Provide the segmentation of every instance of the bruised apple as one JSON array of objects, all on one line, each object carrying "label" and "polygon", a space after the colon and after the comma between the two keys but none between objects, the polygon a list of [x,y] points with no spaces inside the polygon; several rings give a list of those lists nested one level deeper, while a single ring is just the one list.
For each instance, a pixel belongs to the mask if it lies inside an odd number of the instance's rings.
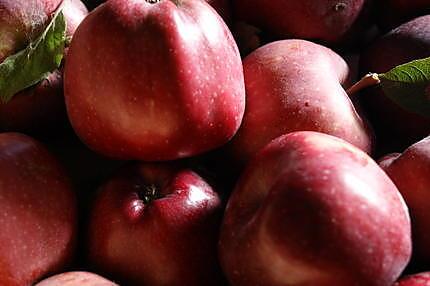
[{"label": "bruised apple", "polygon": [[77,134],[90,148],[107,156],[121,159],[168,160],[195,155],[225,144],[235,133],[241,122],[244,110],[245,96],[242,65],[238,49],[229,30],[218,14],[205,1],[193,0],[150,0],[140,1],[110,0],[92,12],[79,27],[72,41],[65,67],[65,97],[69,118]]}]

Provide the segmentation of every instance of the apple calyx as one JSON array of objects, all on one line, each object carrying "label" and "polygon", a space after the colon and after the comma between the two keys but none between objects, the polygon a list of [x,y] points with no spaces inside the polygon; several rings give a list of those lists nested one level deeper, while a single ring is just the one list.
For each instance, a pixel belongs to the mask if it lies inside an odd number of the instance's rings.
[{"label": "apple calyx", "polygon": [[138,221],[141,217],[144,211],[145,207],[153,201],[163,197],[156,185],[152,184],[147,185],[136,185],[137,191],[132,193],[129,198],[125,201],[123,211],[124,209],[124,214],[126,218],[127,218],[132,222]]},{"label": "apple calyx", "polygon": [[158,188],[153,184],[149,184],[151,185],[144,185],[141,191],[139,191],[138,195],[141,200],[142,200],[144,204],[148,204],[157,199],[161,198],[162,196],[158,190]]}]

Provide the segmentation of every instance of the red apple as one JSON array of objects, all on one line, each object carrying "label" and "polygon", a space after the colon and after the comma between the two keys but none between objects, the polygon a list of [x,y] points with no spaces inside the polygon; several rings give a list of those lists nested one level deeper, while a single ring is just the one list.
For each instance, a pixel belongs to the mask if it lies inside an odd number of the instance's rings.
[{"label": "red apple", "polygon": [[207,3],[197,0],[178,0],[140,1],[110,0],[92,12],[79,27],[72,41],[66,63],[65,80],[65,93],[68,115],[75,130],[82,140],[94,150],[111,157],[124,159],[167,160],[194,155],[222,145],[232,137],[239,127],[244,111],[245,96],[241,60],[237,47],[226,25]]},{"label": "red apple", "polygon": [[[360,96],[363,107],[376,133],[377,153],[379,155],[403,150],[415,142],[430,134],[430,120],[420,115],[406,110],[387,97],[379,86],[366,89]],[[383,73],[388,71],[396,66],[418,59],[430,56],[430,14],[408,22],[391,31],[377,40],[365,50],[360,58],[360,67],[362,74],[372,72],[379,73]]]},{"label": "red apple", "polygon": [[414,250],[414,254],[413,258],[430,265],[430,176],[430,136],[429,136],[406,149],[402,154],[394,154],[383,158],[380,163],[381,167],[385,170],[404,197],[410,211],[412,223],[412,234]]},{"label": "red apple", "polygon": [[269,1],[261,0],[233,0],[233,8],[238,19],[261,28],[282,38],[297,38],[321,41],[331,45],[336,44],[342,44],[362,33],[366,26],[369,18],[368,7],[371,1],[367,0],[346,0],[342,1],[332,0],[310,0],[296,1],[274,0]]},{"label": "red apple", "polygon": [[[35,133],[46,133],[50,132],[49,128],[58,127],[67,120],[63,94],[62,72],[58,70],[52,73],[43,81],[18,93],[7,103],[0,102],[0,130],[7,131],[17,131]],[[0,63],[7,57],[15,53],[24,48],[32,40],[39,36],[49,21],[52,14],[61,2],[61,0],[0,0]],[[87,14],[87,10],[80,0],[65,0],[65,4],[63,9],[67,25],[67,36],[71,37],[78,25]]]},{"label": "red apple", "polygon": [[379,0],[374,2],[378,8],[376,12],[378,16],[377,19],[378,23],[382,28],[386,30],[397,27],[401,24],[410,20],[418,16],[425,15],[430,12],[430,2],[427,0]]},{"label": "red apple", "polygon": [[264,146],[273,139],[288,132],[307,130],[322,132],[342,138],[367,152],[371,152],[371,133],[355,110],[342,85],[348,83],[350,76],[348,66],[342,58],[330,49],[311,42],[300,40],[284,40],[268,44],[258,49],[245,58],[243,63],[246,89],[246,109],[242,124],[232,143],[231,152],[239,161],[245,162]]},{"label": "red apple", "polygon": [[52,156],[41,144],[26,136],[16,133],[1,133],[0,138],[0,230],[0,285],[11,286],[30,285],[47,274],[61,270],[70,260],[73,254],[77,223],[76,202],[68,179],[62,168]]},{"label": "red apple", "polygon": [[89,251],[90,261],[103,272],[111,274],[135,285],[149,285],[153,286],[164,285],[174,286],[211,285],[220,285],[221,276],[217,260],[216,250],[221,212],[219,197],[203,179],[190,170],[177,170],[167,165],[139,163],[125,169],[107,182],[101,189],[93,208],[89,228]]},{"label": "red apple", "polygon": [[96,274],[88,272],[81,272],[68,272],[56,275],[48,278],[42,281],[34,286],[119,286],[113,282],[106,279]]},{"label": "red apple", "polygon": [[304,131],[291,133],[277,138],[261,150],[247,166],[229,200],[224,216],[219,246],[221,263],[231,285],[298,286],[316,285],[321,286],[346,285],[389,286],[396,280],[408,263],[411,253],[410,221],[407,208],[395,185],[377,164],[366,154],[352,145],[338,138],[317,132]]},{"label": "red apple", "polygon": [[401,279],[392,286],[429,286],[430,284],[430,272],[423,272],[425,273],[420,273],[412,275],[407,276]]}]

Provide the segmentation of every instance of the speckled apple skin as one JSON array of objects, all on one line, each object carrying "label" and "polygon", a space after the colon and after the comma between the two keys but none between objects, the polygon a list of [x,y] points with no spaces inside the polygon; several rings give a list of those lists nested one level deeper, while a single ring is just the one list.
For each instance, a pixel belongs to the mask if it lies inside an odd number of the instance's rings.
[{"label": "speckled apple skin", "polygon": [[[422,116],[406,110],[395,103],[385,95],[379,86],[364,90],[362,94],[358,97],[366,114],[375,130],[376,136],[377,152],[378,156],[392,152],[400,152],[419,140],[430,134],[430,120]],[[383,73],[388,71],[396,66],[418,59],[430,56],[430,15],[426,15],[412,20],[398,27],[376,40],[368,48],[364,50],[360,58],[360,69],[362,74],[371,72],[378,73]]]},{"label": "speckled apple skin", "polygon": [[222,266],[232,285],[277,286],[285,285],[294,286],[390,286],[399,276],[409,261],[411,253],[410,223],[407,207],[395,186],[379,166],[365,153],[339,138],[316,132],[305,131],[291,133],[277,138],[260,151],[247,166],[228,202],[221,231],[219,251]]},{"label": "speckled apple skin", "polygon": [[[62,70],[55,70],[43,81],[18,93],[7,103],[0,102],[0,131],[15,131],[33,134],[48,133],[65,123],[67,118],[63,94]],[[29,42],[40,35],[55,10],[61,2],[60,0],[0,0],[0,61],[26,47]],[[81,0],[66,0],[63,9],[67,25],[66,36],[72,36],[77,27],[88,12]]]},{"label": "speckled apple skin", "polygon": [[90,148],[107,156],[125,159],[158,160],[168,160],[195,155],[222,145],[230,139],[238,129],[244,112],[245,94],[241,61],[237,47],[226,25],[208,4],[203,1],[193,0],[174,1],[164,0],[154,4],[143,1],[110,0],[96,9],[85,19],[76,32],[67,57],[65,75],[65,97],[69,118],[77,134]]},{"label": "speckled apple skin", "polygon": [[[89,242],[88,246],[90,261],[103,272],[119,278],[127,285],[175,286],[222,285],[222,276],[217,257],[217,249],[218,233],[222,215],[220,198],[205,181],[192,171],[172,168],[171,165],[140,163],[127,167],[103,185],[93,207],[89,228]],[[140,199],[139,193],[151,184],[155,186],[163,197],[146,203]]]},{"label": "speckled apple skin", "polygon": [[420,273],[407,276],[401,279],[392,286],[430,286],[430,272],[422,272],[424,273]]},{"label": "speckled apple skin", "polygon": [[231,148],[231,154],[238,162],[246,162],[258,151],[273,139],[288,132],[308,130],[322,132],[342,138],[366,152],[370,153],[372,148],[372,136],[371,131],[357,113],[342,85],[349,80],[349,68],[343,59],[330,49],[308,41],[300,40],[284,40],[271,43],[259,48],[243,60],[246,92],[246,109],[242,124],[232,141]]},{"label": "speckled apple skin", "polygon": [[72,257],[75,241],[77,220],[75,196],[66,175],[55,159],[48,152],[44,147],[29,137],[16,133],[1,133],[0,138],[0,230],[0,285],[15,286],[30,285],[49,273],[60,271]]},{"label": "speckled apple skin", "polygon": [[381,167],[385,170],[404,197],[410,211],[412,223],[412,233],[414,250],[414,254],[413,258],[426,264],[430,264],[430,180],[429,176],[430,172],[430,136],[408,147],[402,154],[393,155],[392,159],[386,157],[380,163]]},{"label": "speckled apple skin", "polygon": [[106,279],[96,274],[88,272],[83,272],[77,271],[75,272],[69,272],[56,275],[48,278],[42,281],[34,286],[119,286],[113,282]]},{"label": "speckled apple skin", "polygon": [[364,29],[368,20],[368,5],[372,2],[367,0],[304,0],[300,1],[288,0],[273,0],[269,1],[261,0],[233,0],[233,9],[238,19],[259,27],[282,38],[295,38],[316,40],[331,45],[341,44],[349,40],[353,36],[357,37]]}]

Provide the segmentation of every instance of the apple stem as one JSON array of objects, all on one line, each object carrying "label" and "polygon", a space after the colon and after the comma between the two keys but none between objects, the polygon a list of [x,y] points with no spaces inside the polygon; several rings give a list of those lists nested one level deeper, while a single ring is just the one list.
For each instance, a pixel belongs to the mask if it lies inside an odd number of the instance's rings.
[{"label": "apple stem", "polygon": [[364,89],[371,86],[374,86],[380,83],[380,81],[379,77],[377,73],[368,73],[361,79],[347,90],[346,93],[349,95],[347,96],[351,96]]}]

